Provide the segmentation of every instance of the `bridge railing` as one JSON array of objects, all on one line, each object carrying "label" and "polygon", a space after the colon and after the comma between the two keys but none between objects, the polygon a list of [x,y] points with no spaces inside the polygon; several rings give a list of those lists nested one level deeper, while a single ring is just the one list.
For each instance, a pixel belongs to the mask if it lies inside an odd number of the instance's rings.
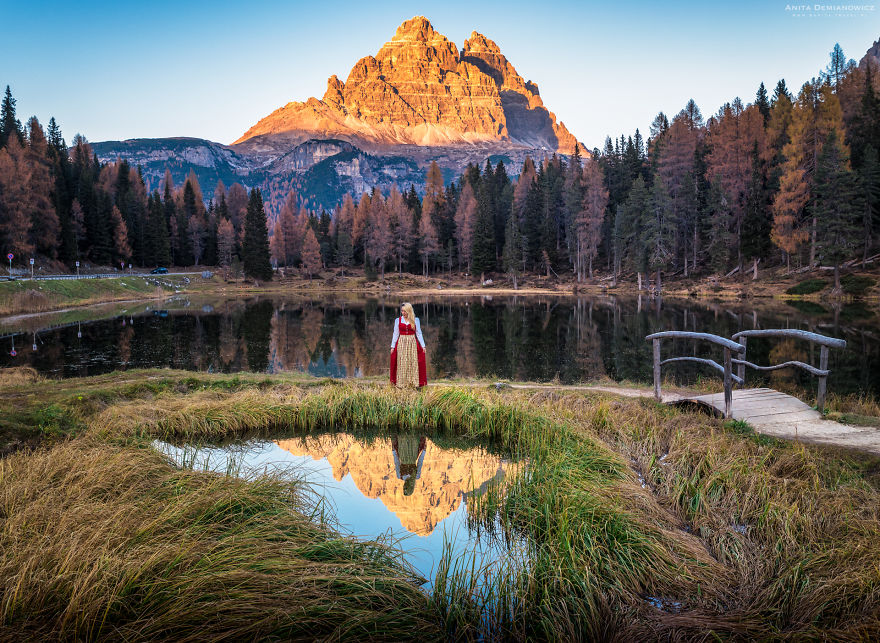
[{"label": "bridge railing", "polygon": [[[794,329],[769,329],[765,330],[747,330],[736,333],[731,337],[743,345],[742,357],[732,360],[737,365],[739,385],[743,386],[745,379],[745,366],[749,367],[759,371],[771,371],[791,367],[801,368],[818,377],[817,408],[819,412],[823,411],[827,388],[827,378],[830,371],[828,367],[828,356],[830,348],[842,349],[847,345],[845,340],[826,336],[812,332]],[[759,366],[746,360],[747,341],[751,337],[793,338],[808,341],[820,346],[819,367],[795,360],[788,361],[780,364],[767,366]]]},{"label": "bridge railing", "polygon": [[[725,418],[729,418],[731,414],[732,396],[732,386],[734,382],[741,385],[743,381],[741,375],[735,375],[732,371],[732,353],[745,353],[746,347],[739,343],[714,334],[683,331],[665,331],[648,335],[645,339],[653,342],[653,369],[654,391],[656,400],[661,402],[661,367],[665,364],[676,362],[694,362],[709,366],[722,374],[724,390],[725,410]],[[694,357],[673,357],[661,361],[660,345],[662,339],[692,339],[713,343],[723,348],[723,366],[713,360]]]}]

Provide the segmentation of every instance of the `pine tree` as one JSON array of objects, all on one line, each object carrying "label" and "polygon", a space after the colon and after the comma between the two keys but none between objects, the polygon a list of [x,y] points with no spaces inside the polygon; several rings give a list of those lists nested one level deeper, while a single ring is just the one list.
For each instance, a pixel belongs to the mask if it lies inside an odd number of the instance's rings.
[{"label": "pine tree", "polygon": [[648,267],[656,273],[655,290],[659,293],[662,289],[662,271],[668,267],[668,263],[673,257],[675,226],[672,216],[671,199],[662,181],[655,179],[650,200],[649,212],[644,223],[644,241],[648,254]]},{"label": "pine tree", "polygon": [[817,163],[814,188],[815,200],[812,205],[817,223],[817,234],[819,241],[817,252],[820,259],[834,265],[835,290],[840,291],[840,264],[852,255],[858,244],[860,229],[858,222],[861,208],[858,203],[860,197],[856,176],[849,168],[847,152],[839,134],[833,128],[827,136]]},{"label": "pine tree", "polygon": [[268,233],[266,216],[263,206],[262,194],[259,189],[253,188],[250,193],[244,224],[244,238],[242,242],[242,258],[245,274],[255,279],[269,281],[272,276],[272,268],[270,263]]},{"label": "pine tree", "polygon": [[867,260],[873,244],[874,230],[880,209],[880,160],[877,152],[873,146],[868,146],[863,152],[862,166],[859,172],[862,195],[862,225],[864,240],[862,261],[863,269],[867,264]]},{"label": "pine tree", "polygon": [[9,85],[7,85],[2,103],[0,103],[0,147],[4,147],[12,136],[16,137],[20,146],[24,143],[24,137],[21,126],[21,122],[16,118],[16,101],[13,97]]},{"label": "pine tree", "polygon": [[744,215],[743,219],[741,243],[742,254],[745,259],[753,261],[754,269],[753,279],[757,278],[757,261],[767,257],[771,250],[770,236],[771,230],[771,220],[764,169],[757,141],[753,145],[751,157],[751,172],[746,191]]},{"label": "pine tree", "polygon": [[576,223],[577,237],[577,277],[579,282],[584,281],[584,264],[586,263],[587,277],[592,279],[593,273],[593,262],[598,252],[598,248],[601,237],[601,228],[609,198],[609,193],[604,184],[604,178],[600,167],[597,161],[588,161],[583,170],[584,197],[581,210],[578,215]]},{"label": "pine tree", "polygon": [[494,226],[490,178],[484,176],[476,192],[476,208],[471,235],[471,263],[474,273],[494,272],[496,263]]},{"label": "pine tree", "polygon": [[763,119],[764,126],[766,127],[770,117],[770,111],[771,105],[764,83],[761,82],[756,95],[755,105],[759,111]]},{"label": "pine tree", "polygon": [[523,257],[523,249],[522,238],[519,231],[519,225],[516,216],[509,216],[505,230],[505,243],[502,255],[503,265],[505,272],[509,275],[513,282],[514,291],[518,289],[518,276],[522,265]]}]

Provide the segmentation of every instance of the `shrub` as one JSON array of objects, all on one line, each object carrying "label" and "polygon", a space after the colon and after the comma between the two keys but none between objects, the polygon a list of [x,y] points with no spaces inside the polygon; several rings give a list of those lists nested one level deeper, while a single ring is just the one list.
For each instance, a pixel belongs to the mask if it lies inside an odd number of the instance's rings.
[{"label": "shrub", "polygon": [[786,293],[792,295],[806,295],[818,292],[824,289],[829,283],[823,279],[815,278],[806,280],[786,290]]}]

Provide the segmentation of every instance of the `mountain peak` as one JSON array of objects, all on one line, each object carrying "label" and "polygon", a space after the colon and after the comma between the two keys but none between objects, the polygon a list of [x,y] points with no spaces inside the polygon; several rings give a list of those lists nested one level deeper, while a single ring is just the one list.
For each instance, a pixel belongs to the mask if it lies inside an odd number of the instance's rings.
[{"label": "mountain peak", "polygon": [[403,22],[397,29],[391,41],[410,40],[418,40],[424,42],[428,41],[437,33],[428,19],[423,16],[416,16]]},{"label": "mountain peak", "polygon": [[402,23],[393,36],[376,54],[363,57],[352,68],[345,83],[334,75],[329,78],[323,99],[289,103],[252,126],[235,144],[239,144],[255,137],[280,136],[293,143],[316,138],[338,138],[377,152],[390,145],[455,146],[485,143],[499,146],[528,147],[551,152],[571,153],[578,142],[543,104],[535,84],[521,78],[494,41],[474,31],[461,50],[445,36],[435,30],[427,18],[416,16]]}]

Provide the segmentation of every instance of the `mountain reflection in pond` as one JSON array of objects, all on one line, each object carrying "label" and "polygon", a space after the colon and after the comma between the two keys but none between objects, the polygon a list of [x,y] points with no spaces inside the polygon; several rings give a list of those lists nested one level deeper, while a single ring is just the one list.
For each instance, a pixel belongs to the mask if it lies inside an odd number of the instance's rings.
[{"label": "mountain reflection in pond", "polygon": [[511,556],[508,546],[496,536],[468,524],[468,504],[470,499],[517,472],[521,465],[479,448],[442,447],[426,436],[403,434],[390,438],[359,439],[350,434],[338,433],[270,441],[256,441],[221,447],[176,447],[162,442],[156,445],[177,463],[195,468],[248,475],[280,471],[305,481],[326,506],[342,531],[359,537],[375,538],[390,534],[403,538],[400,544],[408,560],[422,576],[432,582],[446,542],[451,547],[453,559],[472,554],[485,563]]},{"label": "mountain reflection in pond", "polygon": [[[429,380],[453,376],[573,383],[605,378],[647,383],[651,381],[651,346],[643,337],[660,330],[685,330],[714,333],[728,337],[740,330],[759,328],[798,328],[847,339],[847,349],[831,352],[829,390],[836,393],[864,392],[880,395],[880,317],[875,304],[853,303],[831,306],[800,302],[683,300],[592,296],[568,297],[559,296],[487,297],[420,297],[412,300],[426,337]],[[120,316],[76,324],[48,314],[0,324],[0,366],[29,365],[44,373],[65,377],[101,374],[115,369],[164,367],[215,372],[259,371],[264,372],[303,371],[320,377],[387,376],[391,329],[401,298],[346,300],[330,295],[320,300],[252,297],[206,302],[168,301],[157,311],[152,301]],[[805,356],[815,363],[809,343],[788,344],[756,339],[749,342],[749,361],[761,364]],[[680,355],[721,358],[709,345],[683,341],[664,343],[664,349]],[[699,377],[718,378],[699,366],[676,365],[663,372],[686,385]],[[816,382],[807,372],[788,369],[771,377],[785,380],[789,387],[815,390]],[[748,385],[773,384],[770,377],[749,370]]]}]

